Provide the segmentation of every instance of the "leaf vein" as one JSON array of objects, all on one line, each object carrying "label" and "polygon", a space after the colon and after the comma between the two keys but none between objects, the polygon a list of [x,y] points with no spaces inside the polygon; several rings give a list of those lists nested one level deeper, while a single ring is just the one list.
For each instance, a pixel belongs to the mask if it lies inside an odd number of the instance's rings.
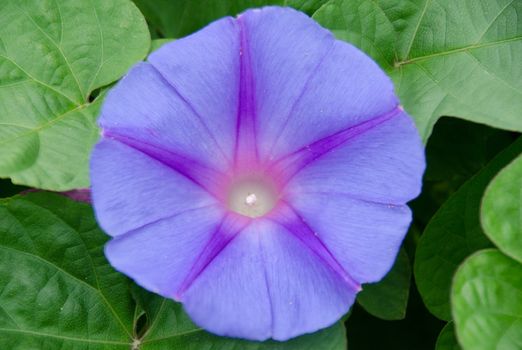
[{"label": "leaf vein", "polygon": [[396,63],[396,66],[400,66],[417,62],[425,60],[436,57],[448,55],[461,52],[489,47],[499,45],[516,41],[522,40],[522,36],[516,36],[516,37],[489,42],[485,43],[475,44],[463,47],[435,53],[417,57],[401,61]]},{"label": "leaf vein", "polygon": [[12,59],[4,55],[0,55],[0,57],[5,59],[12,63],[23,73],[31,80],[32,80],[36,83],[41,85],[51,90],[70,101],[74,104],[76,105],[80,105],[79,103],[72,98],[68,96],[54,87],[44,82],[39,80],[34,77],[20,66]]},{"label": "leaf vein", "polygon": [[90,289],[96,292],[96,294],[100,295],[102,299],[109,307],[116,319],[122,326],[126,333],[132,338],[132,336],[128,331],[123,325],[120,318],[116,315],[113,309],[110,305],[101,291],[95,287],[73,275],[59,266],[50,262],[46,260],[40,256],[33,253],[27,252],[14,248],[2,245],[0,245],[0,249],[3,249],[7,251],[10,251],[16,254],[24,255],[31,258],[39,261],[46,265],[51,267],[62,273],[66,276],[86,286]]},{"label": "leaf vein", "polygon": [[406,53],[404,57],[407,59],[411,51],[414,42],[417,35],[422,21],[432,0],[426,0],[422,11],[418,21],[415,28],[410,42],[407,48]]},{"label": "leaf vein", "polygon": [[90,343],[95,344],[102,344],[121,345],[130,346],[131,344],[127,342],[113,341],[109,340],[93,339],[73,337],[66,336],[47,333],[33,331],[21,329],[0,328],[0,332],[20,333],[38,336],[45,337],[55,338],[65,340],[73,341]]},{"label": "leaf vein", "polygon": [[50,37],[48,33],[47,33],[37,24],[29,13],[25,12],[22,8],[18,7],[17,7],[20,12],[29,18],[29,19],[40,32],[54,45],[63,58],[68,68],[78,87],[80,93],[83,98],[84,95],[80,83],[69,62],[60,45],[57,44],[53,38]]}]

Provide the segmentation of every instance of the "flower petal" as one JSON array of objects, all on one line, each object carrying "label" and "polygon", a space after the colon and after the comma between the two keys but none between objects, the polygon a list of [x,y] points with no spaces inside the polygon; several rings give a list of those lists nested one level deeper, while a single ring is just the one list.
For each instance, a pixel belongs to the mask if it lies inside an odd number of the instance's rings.
[{"label": "flower petal", "polygon": [[106,245],[105,253],[112,266],[132,278],[139,284],[147,289],[166,297],[175,298],[180,287],[196,262],[199,255],[206,245],[211,239],[223,216],[222,210],[215,206],[211,206],[183,212],[177,215],[156,221],[113,239]]},{"label": "flower petal", "polygon": [[[292,232],[280,225],[268,225],[258,227],[258,233],[262,248],[266,272],[266,279],[270,295],[273,315],[272,320],[272,337],[277,340],[286,340],[301,334],[312,332],[329,326],[342,317],[349,309],[353,302],[358,291],[341,279],[337,273],[329,266],[312,250]],[[293,225],[303,225],[299,221]]]},{"label": "flower petal", "polygon": [[412,120],[406,113],[400,112],[378,123],[345,135],[338,140],[334,137],[326,138],[327,142],[303,148],[282,160],[278,167],[285,169],[286,182],[292,175],[285,191],[296,197],[303,193],[342,193],[355,198],[387,204],[403,204],[417,196],[420,191],[425,163],[422,143]]},{"label": "flower petal", "polygon": [[[117,141],[103,138],[95,147],[91,159],[91,182],[92,196],[98,221],[103,229],[112,236],[120,235],[152,222],[178,214],[182,212],[205,206],[218,204],[216,200],[198,185],[188,178],[180,174],[161,162],[139,151]],[[180,200],[180,198],[190,198],[190,200]]]},{"label": "flower petal", "polygon": [[360,284],[380,281],[392,266],[411,221],[411,210],[405,205],[398,206],[382,204],[353,199],[343,194],[329,193],[304,193],[291,197],[292,206],[302,218],[302,219],[324,244],[336,259],[350,275]]},{"label": "flower petal", "polygon": [[303,90],[307,88],[308,81],[327,54],[334,41],[333,36],[303,13],[288,8],[268,7],[263,9],[250,10],[240,15],[238,19],[244,39],[243,50],[249,59],[248,76],[253,82],[248,87],[253,89],[255,118],[258,146],[262,155],[266,155],[267,151],[271,148],[274,137],[281,128]]},{"label": "flower petal", "polygon": [[185,309],[193,321],[198,325],[218,335],[237,337],[255,340],[265,340],[271,336],[271,309],[268,293],[265,282],[263,259],[259,247],[257,235],[250,234],[250,230],[245,230],[236,236],[213,260],[199,275],[181,297]]},{"label": "flower petal", "polygon": [[277,158],[322,138],[375,117],[388,113],[398,105],[398,100],[394,94],[393,83],[372,59],[356,48],[348,43],[334,40],[330,33],[322,28],[314,21],[302,13],[290,9],[272,8],[248,11],[237,18],[248,38],[253,83],[255,91],[259,151],[263,160]]},{"label": "flower petal", "polygon": [[139,63],[131,69],[127,75],[110,91],[102,108],[102,113],[98,123],[102,127],[104,136],[121,139],[125,138],[134,140],[138,143],[148,144],[177,156],[187,158],[205,164],[218,170],[224,171],[230,161],[230,155],[227,156],[207,129],[204,123],[191,108],[164,79],[156,69],[148,63]]},{"label": "flower petal", "polygon": [[377,64],[362,52],[348,43],[336,41],[322,63],[314,72],[300,98],[293,107],[291,112],[276,134],[270,155],[276,158],[287,153],[308,145],[322,138],[327,137],[342,130],[385,115],[393,111],[398,105],[398,100],[394,93],[393,83]]},{"label": "flower petal", "polygon": [[280,225],[266,220],[257,220],[238,235],[206,269],[186,292],[183,298],[185,308],[193,320],[202,327],[220,335],[246,338],[256,340],[264,340],[270,337],[277,340],[286,340],[303,333],[312,332],[330,325],[347,312],[354,300],[356,292],[345,284],[342,279],[299,239]]},{"label": "flower petal", "polygon": [[[213,23],[196,33],[163,46],[149,56],[148,60],[160,73],[172,88],[191,108],[203,122],[206,126],[206,133],[210,133],[227,156],[232,159],[236,136],[236,118],[238,111],[239,100],[240,48],[240,35],[238,25],[234,19],[227,17]],[[196,134],[192,142],[199,139],[200,135]]]},{"label": "flower petal", "polygon": [[421,188],[422,174],[425,165],[422,145],[413,123],[406,113],[399,111],[374,124],[370,123],[368,127],[341,135],[340,142],[325,142],[318,146],[304,148],[291,155],[279,165],[287,170],[292,176],[285,189],[288,202],[299,214],[349,274],[360,283],[376,282],[382,278],[391,267],[411,221],[411,213],[405,203],[417,196]]}]

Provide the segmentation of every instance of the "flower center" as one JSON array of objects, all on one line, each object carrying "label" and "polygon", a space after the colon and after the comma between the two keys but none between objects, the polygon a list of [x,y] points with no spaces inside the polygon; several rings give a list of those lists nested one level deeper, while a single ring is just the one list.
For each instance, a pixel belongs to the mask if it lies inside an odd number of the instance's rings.
[{"label": "flower center", "polygon": [[265,215],[275,206],[278,197],[276,189],[274,185],[264,179],[256,177],[252,177],[250,178],[244,178],[237,181],[232,184],[228,193],[228,205],[230,209],[242,215],[250,217],[259,217]]}]

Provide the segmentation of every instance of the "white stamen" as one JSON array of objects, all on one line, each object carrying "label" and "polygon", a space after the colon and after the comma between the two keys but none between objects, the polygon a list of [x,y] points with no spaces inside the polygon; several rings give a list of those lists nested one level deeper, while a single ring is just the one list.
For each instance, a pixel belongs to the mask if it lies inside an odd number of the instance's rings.
[{"label": "white stamen", "polygon": [[245,199],[245,204],[249,206],[251,206],[255,205],[257,201],[257,197],[255,193],[251,193],[247,195]]}]

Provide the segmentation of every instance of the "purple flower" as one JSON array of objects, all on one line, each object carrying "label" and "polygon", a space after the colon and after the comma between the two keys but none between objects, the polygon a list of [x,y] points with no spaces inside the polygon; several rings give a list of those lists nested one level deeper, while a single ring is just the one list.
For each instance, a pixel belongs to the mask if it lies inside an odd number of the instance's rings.
[{"label": "purple flower", "polygon": [[190,36],[167,45],[151,55],[146,63],[137,64],[108,95],[99,121],[104,133],[92,156],[91,166],[93,202],[100,225],[113,237],[106,247],[106,254],[111,264],[147,289],[181,302],[196,324],[216,334],[258,340],[270,338],[284,340],[331,325],[348,311],[363,283],[379,281],[391,267],[411,220],[411,212],[405,203],[419,194],[424,166],[423,148],[413,122],[400,106],[391,81],[368,56],[352,46],[338,40],[304,14],[287,8],[270,7],[243,13],[237,18],[224,18]]}]

